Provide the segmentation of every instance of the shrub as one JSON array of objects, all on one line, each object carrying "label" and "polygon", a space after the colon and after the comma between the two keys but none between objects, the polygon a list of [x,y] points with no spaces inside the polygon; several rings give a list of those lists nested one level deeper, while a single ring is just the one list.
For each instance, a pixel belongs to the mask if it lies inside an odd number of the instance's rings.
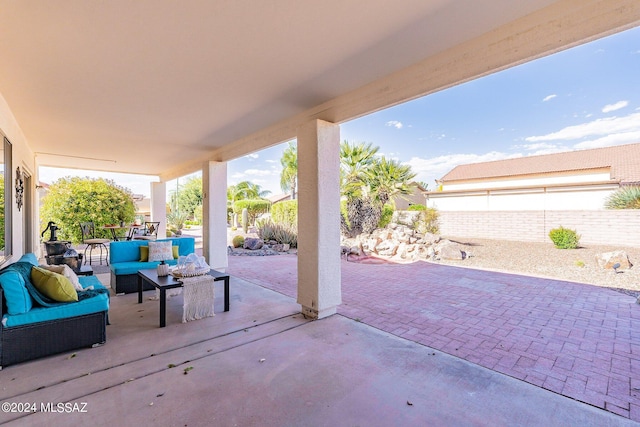
[{"label": "shrub", "polygon": [[297,230],[293,227],[282,224],[277,224],[270,221],[266,221],[259,224],[258,227],[257,233],[260,238],[266,242],[272,240],[282,244],[289,244],[292,248],[297,246]]},{"label": "shrub", "polygon": [[619,189],[610,195],[605,202],[605,207],[608,209],[640,209],[640,186],[627,186]]},{"label": "shrub", "polygon": [[580,237],[575,230],[568,229],[561,226],[561,227],[550,230],[549,235],[556,248],[563,249],[574,249],[578,247]]},{"label": "shrub", "polygon": [[235,235],[232,240],[232,244],[234,248],[243,247],[244,243],[244,237],[240,235]]},{"label": "shrub", "polygon": [[284,224],[292,226],[297,226],[298,206],[298,200],[288,200],[271,205],[271,217],[274,223]]},{"label": "shrub", "polygon": [[248,218],[248,222],[252,224],[255,223],[256,218],[261,214],[269,212],[269,209],[271,204],[268,200],[258,199],[248,199],[244,200],[239,200],[233,203],[233,209],[234,213],[238,214],[242,214],[243,209],[247,208]]},{"label": "shrub", "polygon": [[[424,207],[424,209],[412,209],[414,210],[421,211],[419,218],[413,225],[414,229],[421,233],[429,233],[436,234],[439,232],[438,219],[438,211],[434,208],[428,208]],[[422,204],[417,206],[423,206]]]},{"label": "shrub", "polygon": [[394,211],[394,207],[393,206],[389,204],[385,204],[383,207],[378,225],[379,228],[383,228],[387,226],[391,221],[393,216]]},{"label": "shrub", "polygon": [[412,204],[414,205],[410,205],[407,209],[409,211],[426,211],[427,209],[427,207],[425,205],[421,204]]}]

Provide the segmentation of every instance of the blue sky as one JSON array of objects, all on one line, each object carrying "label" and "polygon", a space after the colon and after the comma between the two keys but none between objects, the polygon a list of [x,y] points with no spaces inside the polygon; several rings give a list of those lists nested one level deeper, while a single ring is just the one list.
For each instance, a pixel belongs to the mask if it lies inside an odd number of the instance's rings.
[{"label": "blue sky", "polygon": [[[524,156],[640,142],[640,27],[580,46],[384,110],[341,125],[341,140],[370,143],[380,147],[381,154],[412,166],[417,180],[426,182],[429,189],[435,189],[435,179],[440,178],[456,165]],[[286,143],[228,162],[228,184],[248,180],[275,194],[282,193],[279,186],[280,159]],[[129,186],[136,193],[149,194],[148,183],[150,178],[114,178],[119,184]],[[41,181],[50,182],[57,176],[41,167]]]}]

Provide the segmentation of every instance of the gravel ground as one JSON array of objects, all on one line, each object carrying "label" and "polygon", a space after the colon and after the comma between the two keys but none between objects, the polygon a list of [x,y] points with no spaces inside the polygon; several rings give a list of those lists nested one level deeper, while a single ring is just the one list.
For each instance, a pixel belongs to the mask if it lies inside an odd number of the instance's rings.
[{"label": "gravel ground", "polygon": [[[571,250],[556,249],[553,244],[479,239],[469,239],[457,237],[447,237],[448,239],[465,245],[470,257],[461,261],[437,261],[442,264],[485,269],[557,279],[590,284],[617,289],[634,296],[640,295],[640,248],[597,245],[591,245]],[[616,274],[612,269],[606,270],[599,267],[595,259],[596,254],[610,252],[616,250],[624,250],[634,267]]]}]

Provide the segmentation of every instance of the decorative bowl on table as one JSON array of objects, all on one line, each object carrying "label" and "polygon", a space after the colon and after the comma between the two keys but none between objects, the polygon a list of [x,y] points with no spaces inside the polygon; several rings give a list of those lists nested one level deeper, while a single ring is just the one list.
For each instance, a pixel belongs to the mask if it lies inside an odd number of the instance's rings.
[{"label": "decorative bowl on table", "polygon": [[198,256],[194,253],[187,256],[179,256],[177,266],[169,273],[176,278],[185,277],[192,277],[207,274],[210,270],[210,268],[202,256]]}]

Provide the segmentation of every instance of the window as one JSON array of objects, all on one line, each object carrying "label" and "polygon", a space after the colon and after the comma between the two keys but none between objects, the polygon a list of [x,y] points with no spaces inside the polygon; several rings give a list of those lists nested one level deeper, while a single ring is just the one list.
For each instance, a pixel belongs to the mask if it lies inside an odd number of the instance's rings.
[{"label": "window", "polygon": [[12,253],[12,238],[11,234],[12,224],[12,187],[13,182],[12,175],[12,146],[8,139],[4,136],[3,141],[1,158],[3,162],[0,166],[0,183],[4,190],[0,192],[0,264],[3,263],[11,257]]}]

